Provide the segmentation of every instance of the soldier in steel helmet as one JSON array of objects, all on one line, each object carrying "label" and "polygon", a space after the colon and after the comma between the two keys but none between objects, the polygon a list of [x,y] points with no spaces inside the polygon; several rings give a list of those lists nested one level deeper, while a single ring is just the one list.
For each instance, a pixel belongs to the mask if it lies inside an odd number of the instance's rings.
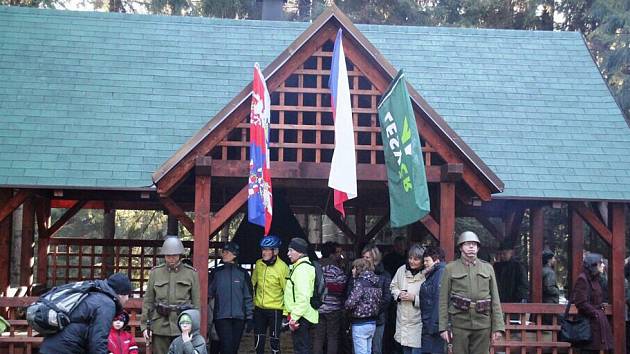
[{"label": "soldier in steel helmet", "polygon": [[151,344],[152,354],[167,354],[172,340],[181,334],[177,319],[180,313],[191,308],[200,309],[200,288],[198,275],[196,269],[181,262],[181,257],[184,252],[184,247],[178,236],[167,236],[160,251],[160,255],[164,256],[165,262],[153,268],[150,272],[142,309],[141,329],[146,340]]},{"label": "soldier in steel helmet", "polygon": [[446,266],[440,288],[439,319],[439,330],[442,337],[451,347],[453,353],[462,354],[483,354],[489,352],[490,338],[496,341],[500,339],[505,328],[496,280],[493,268],[490,264],[476,257],[481,243],[477,235],[469,230],[459,236],[457,246],[461,252],[461,257]]}]

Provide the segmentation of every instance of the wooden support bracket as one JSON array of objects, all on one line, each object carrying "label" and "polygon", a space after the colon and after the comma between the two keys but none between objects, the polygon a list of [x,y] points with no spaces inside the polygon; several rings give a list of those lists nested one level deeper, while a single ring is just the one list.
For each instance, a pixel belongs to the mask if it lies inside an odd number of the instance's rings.
[{"label": "wooden support bracket", "polygon": [[582,203],[572,202],[570,205],[586,223],[602,237],[606,241],[608,245],[612,245],[612,232],[604,225],[595,212],[588,208]]},{"label": "wooden support bracket", "polygon": [[428,213],[425,217],[420,220],[420,221],[427,229],[431,235],[432,236],[433,236],[435,240],[439,241],[440,233],[440,226],[434,218],[429,214]]},{"label": "wooden support bracket", "polygon": [[371,229],[367,234],[366,237],[367,242],[371,242],[376,236],[379,231],[381,231],[384,226],[390,221],[390,217],[389,213],[387,213],[378,220],[378,221]]},{"label": "wooden support bracket", "polygon": [[349,228],[341,218],[339,215],[337,211],[326,208],[324,210],[326,214],[337,227],[349,238],[354,242],[356,243],[358,239],[357,240],[357,235]]},{"label": "wooden support bracket", "polygon": [[160,201],[168,211],[171,214],[176,217],[188,231],[192,234],[194,234],[194,222],[176,202],[169,197],[161,197]]},{"label": "wooden support bracket", "polygon": [[23,204],[24,201],[32,195],[31,191],[24,190],[20,190],[20,191],[9,199],[0,209],[0,222],[2,222],[7,216],[11,215],[13,211]]},{"label": "wooden support bracket", "polygon": [[83,206],[89,201],[85,200],[78,200],[75,204],[62,215],[48,230],[48,236],[51,237],[71,218],[79,211],[83,208]]},{"label": "wooden support bracket", "polygon": [[246,185],[233,197],[218,211],[212,216],[210,226],[210,240],[214,235],[214,234],[220,230],[227,221],[247,202],[248,194],[248,185]]}]

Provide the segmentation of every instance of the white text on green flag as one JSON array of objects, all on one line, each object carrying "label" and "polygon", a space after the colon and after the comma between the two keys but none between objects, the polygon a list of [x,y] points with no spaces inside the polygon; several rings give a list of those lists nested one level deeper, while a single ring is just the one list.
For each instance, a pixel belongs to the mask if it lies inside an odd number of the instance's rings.
[{"label": "white text on green flag", "polygon": [[416,124],[415,117],[407,89],[404,74],[401,70],[396,77],[384,95],[378,107],[385,161],[387,169],[390,204],[390,221],[392,227],[401,227],[417,221],[429,213],[430,207],[428,189],[419,135]]}]

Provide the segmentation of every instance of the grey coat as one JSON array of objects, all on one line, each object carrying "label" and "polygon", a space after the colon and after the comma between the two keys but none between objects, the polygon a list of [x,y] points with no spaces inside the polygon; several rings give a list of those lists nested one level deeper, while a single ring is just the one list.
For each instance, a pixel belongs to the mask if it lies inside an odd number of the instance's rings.
[{"label": "grey coat", "polygon": [[177,319],[178,324],[182,315],[186,314],[190,316],[192,320],[192,327],[191,340],[185,343],[184,343],[181,335],[175,338],[171,343],[168,354],[207,354],[205,339],[199,334],[200,324],[200,315],[199,311],[195,309],[191,309],[182,312]]}]

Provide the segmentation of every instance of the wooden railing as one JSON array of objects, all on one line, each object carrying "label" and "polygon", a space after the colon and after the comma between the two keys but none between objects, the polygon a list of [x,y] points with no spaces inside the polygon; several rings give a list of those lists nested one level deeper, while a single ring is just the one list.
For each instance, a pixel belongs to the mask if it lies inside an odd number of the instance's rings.
[{"label": "wooden railing", "polygon": [[[506,303],[502,305],[504,313],[506,330],[503,339],[493,344],[490,354],[501,353],[511,354],[519,353],[523,354],[528,353],[535,353],[537,354],[548,353],[556,354],[561,353],[575,353],[569,342],[561,342],[558,337],[560,329],[559,316],[564,313],[565,305],[547,304],[528,304]],[[576,314],[577,310],[573,304],[570,310],[570,314]],[[609,307],[607,315],[611,315]]]},{"label": "wooden railing", "polygon": [[[42,343],[43,337],[38,335],[28,324],[25,318],[26,307],[38,299],[35,297],[0,297],[0,313],[9,323],[11,327],[4,333],[0,334],[0,353],[15,354],[32,354],[37,347]],[[125,306],[130,315],[129,329],[135,336],[139,346],[141,353],[146,353],[145,341],[140,330],[140,318],[142,303],[142,299],[130,299]]]},{"label": "wooden railing", "polygon": [[[564,312],[564,306],[551,304],[502,304],[506,320],[506,330],[504,338],[500,341],[493,344],[490,353],[495,354],[504,353],[508,354],[525,353],[534,353],[538,354],[547,353],[574,353],[569,343],[559,341],[558,334],[560,329],[558,316]],[[10,330],[0,336],[0,353],[17,354],[32,354],[34,349],[41,344],[43,338],[33,331],[25,321],[25,308],[37,299],[36,297],[0,297],[0,313],[8,319],[11,326]],[[140,316],[142,304],[142,299],[130,299],[125,308],[130,314],[130,326],[143,353],[145,352],[145,342],[140,331]],[[571,313],[576,313],[576,308],[572,306]]]}]

